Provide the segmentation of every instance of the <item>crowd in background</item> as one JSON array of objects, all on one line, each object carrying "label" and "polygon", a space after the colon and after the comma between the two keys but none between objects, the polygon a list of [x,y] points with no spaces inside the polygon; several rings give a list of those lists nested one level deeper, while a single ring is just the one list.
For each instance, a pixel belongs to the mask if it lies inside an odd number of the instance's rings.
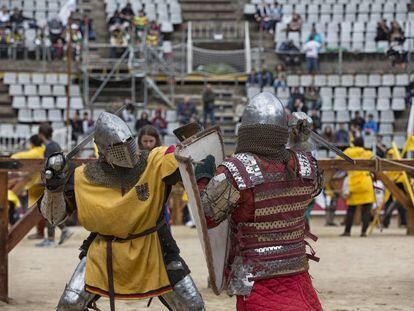
[{"label": "crowd in background", "polygon": [[63,25],[57,14],[47,20],[39,21],[23,15],[23,11],[15,6],[10,13],[9,7],[2,6],[0,12],[0,58],[13,58],[17,59],[24,58],[32,58],[49,60],[56,59],[60,60],[64,58],[69,38],[71,37],[74,49],[74,58],[79,61],[83,37],[87,35],[90,40],[95,40],[95,34],[92,21],[85,13],[81,18],[73,20],[71,30],[67,25]]},{"label": "crowd in background", "polygon": [[135,42],[139,44],[145,43],[147,46],[156,47],[160,45],[162,41],[160,26],[156,21],[149,21],[145,11],[145,4],[142,9],[135,13],[132,7],[131,3],[127,3],[121,10],[116,10],[108,21],[108,29],[110,33],[110,43],[114,46],[111,50],[111,58],[119,57],[124,49],[122,47],[126,46],[131,42],[132,38],[136,38]]}]

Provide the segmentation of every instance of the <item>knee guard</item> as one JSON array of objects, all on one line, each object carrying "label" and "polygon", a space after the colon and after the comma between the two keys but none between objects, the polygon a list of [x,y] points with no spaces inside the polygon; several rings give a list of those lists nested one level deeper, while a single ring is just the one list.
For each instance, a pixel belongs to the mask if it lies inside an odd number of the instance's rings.
[{"label": "knee guard", "polygon": [[181,310],[196,311],[200,311],[204,310],[204,304],[203,299],[194,282],[189,274],[182,279],[174,285],[173,289],[180,303],[186,307]]},{"label": "knee guard", "polygon": [[80,262],[76,268],[60,299],[57,307],[57,311],[83,311],[87,310],[88,305],[95,299],[95,295],[85,291],[85,279],[86,257],[80,261]]}]

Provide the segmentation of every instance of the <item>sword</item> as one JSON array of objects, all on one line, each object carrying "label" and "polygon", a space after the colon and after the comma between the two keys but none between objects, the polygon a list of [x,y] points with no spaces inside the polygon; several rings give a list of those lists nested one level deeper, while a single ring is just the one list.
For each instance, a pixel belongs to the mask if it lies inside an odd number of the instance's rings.
[{"label": "sword", "polygon": [[323,146],[333,151],[334,152],[343,159],[354,165],[356,164],[356,161],[348,156],[341,150],[326,140],[321,136],[315,132],[311,130],[310,132],[310,136],[314,141]]},{"label": "sword", "polygon": [[[90,141],[92,141],[95,131],[95,129],[93,129],[90,134],[89,134],[77,145],[70,151],[68,153],[65,158],[67,158],[65,162],[63,158],[61,161],[57,161],[56,164],[52,165],[54,170],[58,171],[62,169],[62,165],[69,160],[75,157],[78,152],[82,150]],[[53,177],[53,173],[50,169],[45,171],[44,175],[46,179],[50,179]],[[119,115],[127,106],[128,105],[123,105],[117,110],[116,110],[114,114]]]}]

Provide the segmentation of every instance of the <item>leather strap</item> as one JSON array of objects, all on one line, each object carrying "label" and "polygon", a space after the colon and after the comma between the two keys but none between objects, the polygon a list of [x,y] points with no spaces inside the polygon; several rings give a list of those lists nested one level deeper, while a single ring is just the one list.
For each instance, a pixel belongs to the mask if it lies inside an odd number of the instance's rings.
[{"label": "leather strap", "polygon": [[145,236],[155,232],[159,230],[166,223],[163,217],[157,224],[157,225],[153,227],[136,234],[131,234],[126,238],[119,238],[114,236],[106,235],[99,235],[106,240],[106,261],[108,281],[108,288],[110,303],[110,310],[115,311],[115,294],[113,274],[112,253],[112,242],[121,241],[131,240]]}]

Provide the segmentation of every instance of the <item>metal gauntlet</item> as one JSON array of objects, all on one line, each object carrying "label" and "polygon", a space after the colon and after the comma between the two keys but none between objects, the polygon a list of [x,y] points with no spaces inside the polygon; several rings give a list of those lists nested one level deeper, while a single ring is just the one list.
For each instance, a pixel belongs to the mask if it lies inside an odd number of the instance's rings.
[{"label": "metal gauntlet", "polygon": [[40,211],[44,218],[45,218],[53,225],[57,225],[65,221],[67,217],[66,204],[63,192],[52,192],[45,188],[44,194],[40,206]]}]

